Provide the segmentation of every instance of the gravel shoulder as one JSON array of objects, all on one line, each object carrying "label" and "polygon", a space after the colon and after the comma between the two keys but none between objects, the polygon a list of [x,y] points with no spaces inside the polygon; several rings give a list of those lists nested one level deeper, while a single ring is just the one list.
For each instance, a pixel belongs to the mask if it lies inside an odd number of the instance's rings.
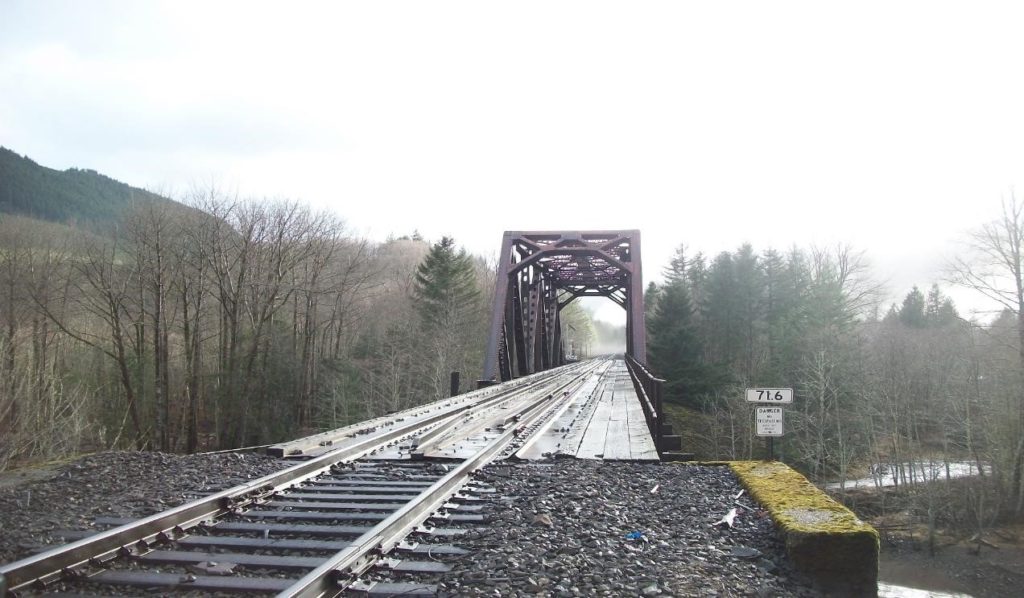
[{"label": "gravel shoulder", "polygon": [[[807,583],[791,568],[769,517],[744,493],[733,475],[726,467],[622,463],[562,459],[541,463],[497,463],[477,474],[478,484],[496,491],[482,496],[489,525],[460,536],[456,542],[473,553],[456,561],[454,570],[438,579],[442,595],[473,596],[659,596],[816,596]],[[268,474],[290,464],[255,453],[180,456],[159,453],[109,452],[84,457],[38,476],[28,475],[19,483],[0,487],[0,562],[9,562],[62,542],[59,531],[91,529],[97,516],[142,517],[191,499],[196,491],[218,490]],[[735,508],[733,527],[716,523]]]},{"label": "gravel shoulder", "polygon": [[87,456],[60,466],[6,474],[6,483],[0,486],[0,563],[6,563],[29,556],[49,546],[65,543],[58,533],[67,530],[90,530],[97,516],[128,517],[143,517],[191,500],[196,492],[224,489],[268,474],[293,464],[255,453],[229,453],[205,455],[179,455],[151,452],[105,452]]},{"label": "gravel shoulder", "polygon": [[[497,491],[485,512],[491,517],[488,527],[461,537],[458,544],[474,551],[473,556],[460,562],[441,584],[449,595],[650,596],[814,596],[818,594],[789,566],[783,547],[767,514],[743,493],[734,475],[725,467],[559,460],[545,464],[493,464],[476,477]],[[715,523],[736,508],[733,526]]]}]

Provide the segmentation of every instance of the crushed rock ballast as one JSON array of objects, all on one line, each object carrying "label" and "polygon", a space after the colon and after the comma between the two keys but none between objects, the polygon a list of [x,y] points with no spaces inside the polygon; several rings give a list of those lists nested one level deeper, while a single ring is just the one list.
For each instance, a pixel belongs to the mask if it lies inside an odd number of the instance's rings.
[{"label": "crushed rock ballast", "polygon": [[[453,540],[471,554],[453,559],[454,570],[434,578],[444,596],[815,596],[807,581],[791,568],[770,518],[741,488],[729,467],[650,463],[646,464],[559,459],[545,462],[498,462],[478,473],[475,483],[495,490],[480,497],[488,523]],[[139,452],[107,452],[86,457],[57,468],[51,478],[0,487],[0,562],[10,562],[62,541],[59,531],[93,529],[92,520],[99,516],[142,517],[182,503],[200,492],[226,488],[270,473],[290,464],[255,453],[180,456]]]},{"label": "crushed rock ballast", "polygon": [[[293,464],[256,453],[237,453],[178,455],[155,452],[110,451],[87,456],[57,468],[50,478],[0,487],[0,563],[8,563],[47,548],[66,543],[60,532],[95,529],[93,519],[103,516],[141,518],[173,507],[195,498],[195,493],[225,489],[263,476]],[[4,475],[17,476],[17,472]]]},{"label": "crushed rock ballast", "polygon": [[786,560],[784,548],[768,515],[742,490],[734,474],[727,467],[694,465],[617,463],[566,459],[547,463],[497,464],[487,467],[477,478],[497,490],[484,512],[490,516],[488,526],[459,537],[459,544],[472,551],[440,585],[448,595],[657,596],[812,596],[817,595]]}]

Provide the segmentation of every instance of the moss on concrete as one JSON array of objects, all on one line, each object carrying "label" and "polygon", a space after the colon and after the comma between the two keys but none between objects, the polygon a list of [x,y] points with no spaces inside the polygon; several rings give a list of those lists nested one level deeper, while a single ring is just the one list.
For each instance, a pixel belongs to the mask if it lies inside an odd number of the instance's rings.
[{"label": "moss on concrete", "polygon": [[788,554],[796,567],[810,577],[829,595],[856,596],[874,596],[877,592],[877,579],[879,538],[876,530],[856,517],[853,513],[818,489],[799,473],[785,465],[777,462],[736,461],[727,463],[746,490],[767,510],[783,536]]}]

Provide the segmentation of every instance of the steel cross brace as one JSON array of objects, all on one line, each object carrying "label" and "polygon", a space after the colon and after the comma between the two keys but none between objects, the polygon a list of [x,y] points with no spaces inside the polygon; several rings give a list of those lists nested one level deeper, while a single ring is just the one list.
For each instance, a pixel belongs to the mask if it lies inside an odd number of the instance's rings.
[{"label": "steel cross brace", "polygon": [[560,312],[579,296],[606,296],[627,311],[627,353],[642,363],[646,361],[646,338],[643,307],[643,286],[640,256],[640,232],[636,230],[610,230],[603,231],[506,231],[503,236],[488,343],[481,384],[503,381],[565,364],[565,352],[561,340]]}]

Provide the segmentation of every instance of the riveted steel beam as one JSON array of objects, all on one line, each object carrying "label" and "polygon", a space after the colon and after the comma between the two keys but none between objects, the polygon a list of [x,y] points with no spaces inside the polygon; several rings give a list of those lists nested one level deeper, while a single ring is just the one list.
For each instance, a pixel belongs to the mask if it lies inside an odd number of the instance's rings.
[{"label": "riveted steel beam", "polygon": [[502,381],[564,364],[565,354],[561,342],[560,311],[578,297],[597,296],[609,298],[627,311],[627,353],[642,363],[646,361],[646,340],[643,306],[643,285],[640,258],[640,233],[636,230],[609,230],[605,231],[505,231],[502,241],[489,338],[481,382]]}]

